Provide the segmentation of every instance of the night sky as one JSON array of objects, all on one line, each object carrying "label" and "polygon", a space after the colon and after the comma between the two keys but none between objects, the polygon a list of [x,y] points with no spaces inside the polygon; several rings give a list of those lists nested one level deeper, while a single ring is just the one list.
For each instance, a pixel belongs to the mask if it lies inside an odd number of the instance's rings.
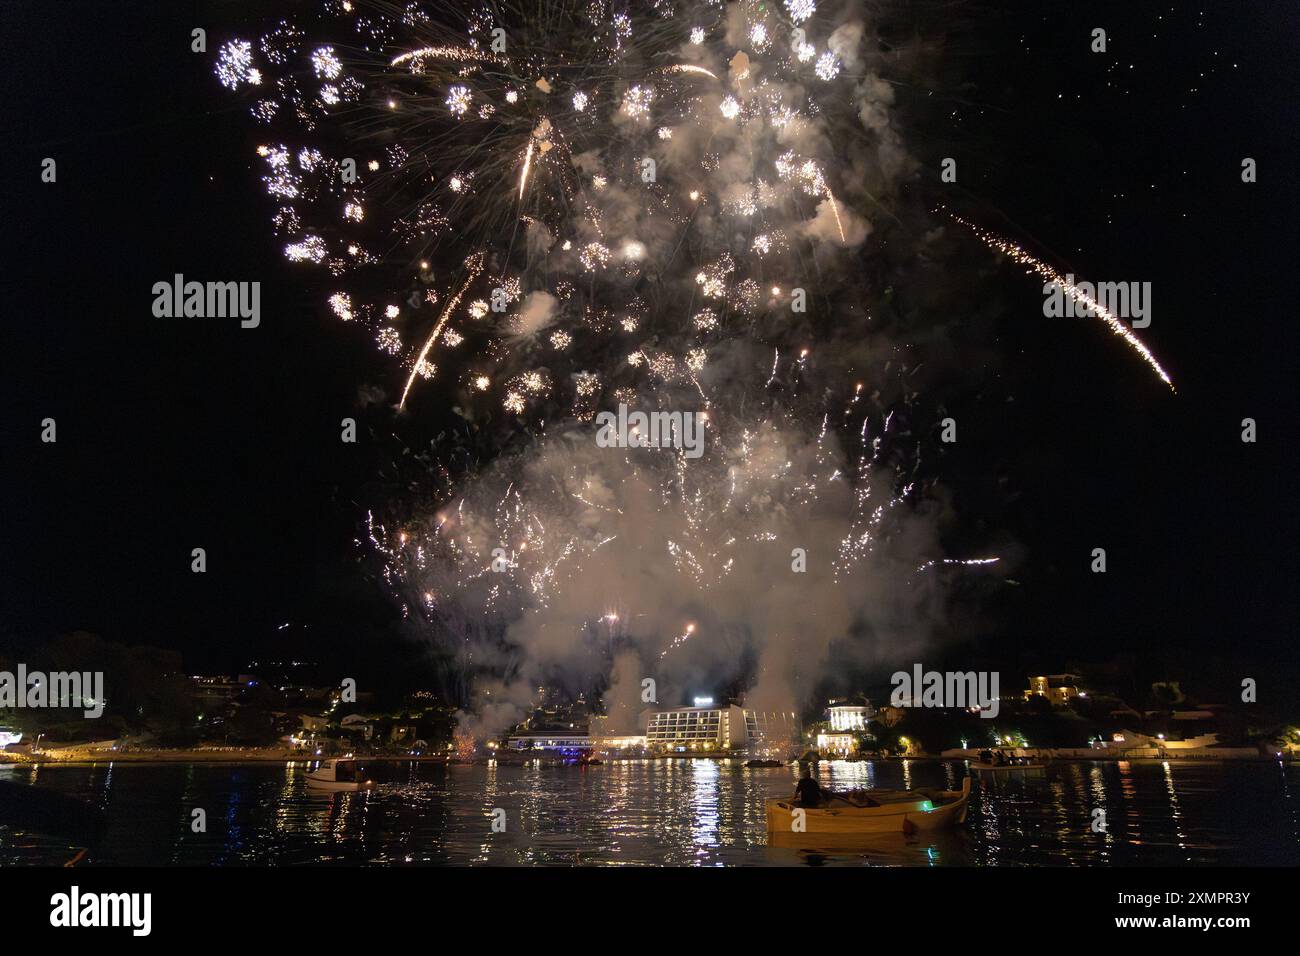
[{"label": "night sky", "polygon": [[[1297,79],[1290,55],[1300,10],[1280,3],[1167,4],[1022,2],[969,5],[955,10],[934,92],[912,91],[906,140],[925,168],[917,187],[1082,277],[1152,282],[1154,321],[1142,334],[1179,386],[1174,396],[1095,321],[1043,318],[1041,284],[971,242],[968,258],[996,272],[1003,298],[994,341],[971,355],[987,386],[952,400],[961,440],[944,463],[945,484],[968,525],[952,528],[952,545],[987,539],[1011,543],[1018,561],[962,640],[1000,667],[1050,670],[1130,653],[1153,671],[1200,680],[1208,695],[1226,698],[1244,675],[1296,694],[1296,497],[1291,486],[1299,337],[1291,291],[1296,240]],[[7,124],[4,164],[4,546],[0,551],[0,640],[17,648],[72,629],[181,650],[192,669],[238,669],[250,658],[292,653],[391,672],[415,652],[353,545],[390,443],[339,444],[339,419],[358,416],[364,434],[394,432],[391,413],[359,403],[362,388],[391,385],[392,367],[326,312],[319,287],[285,261],[267,223],[274,207],[256,190],[252,129],[240,104],[218,94],[210,51],[265,10],[253,3],[94,4],[10,2],[0,23],[6,53],[0,72]],[[179,272],[188,278],[261,281],[262,327],[243,331],[236,321],[154,319],[150,286]],[[421,408],[421,419],[398,424],[403,440],[425,443],[444,424],[438,409]],[[942,193],[936,173],[943,156],[958,158],[959,184]],[[209,54],[190,53],[189,29],[208,28]],[[1109,573],[1089,573],[1091,548],[1107,548]],[[190,548],[207,548],[208,574],[190,573]],[[1091,54],[1089,32],[1105,27],[1110,52]],[[58,420],[58,444],[40,443],[42,418]],[[58,160],[57,184],[39,182],[44,156]],[[1243,417],[1259,421],[1256,445],[1239,440]],[[1257,159],[1259,182],[1241,183],[1241,159]]]}]

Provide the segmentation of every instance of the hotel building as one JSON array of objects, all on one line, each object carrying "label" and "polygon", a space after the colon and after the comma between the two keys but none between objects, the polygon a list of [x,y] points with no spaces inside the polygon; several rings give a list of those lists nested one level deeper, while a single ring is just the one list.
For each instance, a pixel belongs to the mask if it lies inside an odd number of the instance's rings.
[{"label": "hotel building", "polygon": [[769,748],[782,751],[798,738],[799,726],[795,714],[787,712],[772,712],[752,710],[733,705],[683,708],[649,713],[646,728],[646,746],[656,753],[717,753]]}]

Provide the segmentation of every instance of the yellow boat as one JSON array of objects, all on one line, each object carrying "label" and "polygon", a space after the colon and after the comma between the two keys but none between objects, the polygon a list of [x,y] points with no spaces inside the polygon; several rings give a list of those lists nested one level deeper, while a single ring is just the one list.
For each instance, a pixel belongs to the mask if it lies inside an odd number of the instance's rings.
[{"label": "yellow boat", "polygon": [[865,805],[859,805],[844,797],[833,797],[821,807],[811,808],[796,807],[790,799],[773,799],[766,802],[768,833],[852,834],[863,833],[911,833],[955,826],[965,821],[971,787],[971,778],[967,775],[960,791],[930,790],[890,791],[865,791],[861,796],[867,799]]}]

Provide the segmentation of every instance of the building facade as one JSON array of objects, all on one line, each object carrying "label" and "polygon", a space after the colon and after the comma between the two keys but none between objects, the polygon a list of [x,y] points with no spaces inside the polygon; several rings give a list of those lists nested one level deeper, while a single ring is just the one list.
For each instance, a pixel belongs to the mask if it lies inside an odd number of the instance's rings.
[{"label": "building facade", "polygon": [[817,738],[817,749],[820,755],[847,756],[857,753],[858,745],[857,734],[853,732],[832,733],[818,733]]},{"label": "building facade", "polygon": [[651,712],[647,716],[645,740],[648,748],[655,753],[722,753],[764,748],[783,749],[789,746],[799,733],[798,723],[794,713],[751,710],[734,705],[693,707]]},{"label": "building facade", "polygon": [[868,723],[875,715],[874,709],[868,705],[852,705],[833,702],[828,706],[828,719],[830,730],[837,733],[848,732],[866,732],[868,728]]}]

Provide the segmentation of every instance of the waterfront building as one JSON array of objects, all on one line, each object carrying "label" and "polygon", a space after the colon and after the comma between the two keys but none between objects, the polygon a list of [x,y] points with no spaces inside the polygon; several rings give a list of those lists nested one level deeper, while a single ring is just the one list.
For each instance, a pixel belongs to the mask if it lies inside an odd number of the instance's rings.
[{"label": "waterfront building", "polygon": [[647,747],[647,737],[643,735],[620,735],[596,737],[591,738],[593,748],[609,752],[618,752],[625,755],[636,755]]},{"label": "waterfront building", "polygon": [[740,740],[744,733],[743,716],[739,707],[733,705],[725,707],[694,707],[650,713],[646,734],[648,747],[659,752],[719,751],[733,749],[733,739]]},{"label": "waterfront building", "polygon": [[[589,736],[593,751],[598,751],[610,754],[616,753],[623,756],[639,756],[645,750],[647,741],[644,732],[637,733],[637,719],[635,715],[627,716],[627,707],[621,707],[619,711],[618,719],[613,719],[607,715],[592,715],[589,720]],[[643,716],[640,723],[642,731],[647,719]]]},{"label": "waterfront building", "polygon": [[856,753],[858,744],[857,734],[848,732],[838,733],[830,733],[822,732],[817,735],[817,751],[824,756],[847,756]]},{"label": "waterfront building", "polygon": [[796,739],[799,731],[797,719],[793,713],[747,709],[732,704],[724,706],[706,706],[651,712],[647,715],[646,744],[652,751],[660,753],[721,753],[765,748],[784,749]]}]

